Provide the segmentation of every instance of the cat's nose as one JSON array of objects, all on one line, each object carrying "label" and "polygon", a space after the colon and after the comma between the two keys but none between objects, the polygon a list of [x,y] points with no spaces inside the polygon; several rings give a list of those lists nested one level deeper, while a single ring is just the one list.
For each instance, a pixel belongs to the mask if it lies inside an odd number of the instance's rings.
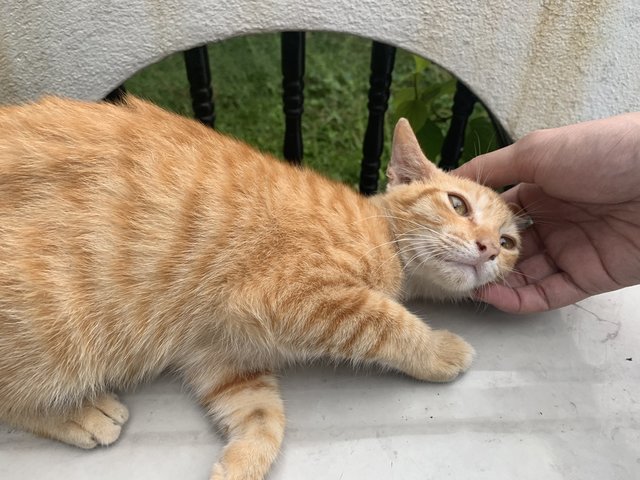
[{"label": "cat's nose", "polygon": [[479,252],[479,256],[478,260],[480,264],[488,261],[494,260],[497,256],[499,252],[499,248],[494,242],[487,240],[477,240],[476,243]]}]

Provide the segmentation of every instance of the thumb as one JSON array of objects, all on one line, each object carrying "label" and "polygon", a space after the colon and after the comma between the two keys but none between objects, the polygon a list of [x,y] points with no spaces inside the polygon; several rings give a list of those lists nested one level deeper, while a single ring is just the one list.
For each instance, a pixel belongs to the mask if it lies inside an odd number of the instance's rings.
[{"label": "thumb", "polygon": [[514,144],[498,150],[478,156],[450,173],[461,177],[465,177],[494,188],[498,188],[532,180],[523,177],[520,171],[519,162],[516,160]]}]

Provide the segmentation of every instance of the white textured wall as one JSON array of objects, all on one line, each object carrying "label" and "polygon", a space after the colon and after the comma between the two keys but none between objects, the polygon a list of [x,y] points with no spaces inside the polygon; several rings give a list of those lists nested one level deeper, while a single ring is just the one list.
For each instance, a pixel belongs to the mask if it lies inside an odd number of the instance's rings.
[{"label": "white textured wall", "polygon": [[99,99],[140,69],[173,52],[201,44],[249,33],[288,30],[325,30],[349,33],[384,41],[434,60],[466,82],[487,104],[515,138],[535,128],[558,125],[640,109],[640,0],[627,0],[301,0],[0,0],[0,103],[16,103],[50,93],[88,99]]}]

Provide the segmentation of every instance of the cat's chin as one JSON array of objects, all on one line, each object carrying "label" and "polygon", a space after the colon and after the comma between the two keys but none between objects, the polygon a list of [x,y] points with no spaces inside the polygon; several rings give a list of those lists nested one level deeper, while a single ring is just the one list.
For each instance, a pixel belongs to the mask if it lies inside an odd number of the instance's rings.
[{"label": "cat's chin", "polygon": [[406,279],[405,292],[407,298],[419,298],[438,301],[453,300],[463,300],[472,298],[475,290],[481,286],[492,281],[491,275],[482,269],[478,270],[475,266],[456,261],[445,261],[428,268],[424,268],[411,272]]},{"label": "cat's chin", "polygon": [[451,277],[456,285],[461,285],[463,289],[467,290],[472,289],[479,279],[480,273],[475,266],[465,263],[457,261],[450,261],[448,260],[443,262],[445,268],[442,268],[447,276]]},{"label": "cat's chin", "polygon": [[473,290],[447,290],[437,286],[427,286],[423,285],[417,288],[407,288],[405,292],[405,300],[415,300],[419,299],[424,300],[440,302],[455,302],[473,299]]},{"label": "cat's chin", "polygon": [[[452,271],[443,272],[439,274],[434,271],[429,272],[425,271],[410,275],[406,278],[405,291],[405,296],[409,299],[421,299],[441,301],[448,300],[462,300],[471,298],[477,282],[477,275],[465,269],[462,269],[452,274]],[[475,270],[472,266],[471,269]]]}]

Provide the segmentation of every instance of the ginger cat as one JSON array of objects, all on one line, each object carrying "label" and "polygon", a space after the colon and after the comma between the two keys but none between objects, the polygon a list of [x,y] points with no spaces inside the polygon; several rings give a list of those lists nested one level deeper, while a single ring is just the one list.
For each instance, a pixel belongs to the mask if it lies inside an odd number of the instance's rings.
[{"label": "ginger cat", "polygon": [[461,298],[510,271],[516,260],[520,243],[515,217],[496,193],[473,182],[443,173],[424,157],[406,119],[396,125],[387,192],[368,199],[307,169],[292,167],[190,120],[131,97],[121,106],[48,98],[31,105],[0,108],[0,422],[84,448],[114,443],[129,412],[112,392],[131,387],[170,369],[180,375],[207,413],[227,431],[228,443],[211,473],[214,480],[263,479],[278,453],[285,429],[283,406],[273,372],[285,363],[316,358],[382,365],[426,381],[449,382],[470,366],[474,350],[456,334],[432,329],[398,302],[408,297]]}]

